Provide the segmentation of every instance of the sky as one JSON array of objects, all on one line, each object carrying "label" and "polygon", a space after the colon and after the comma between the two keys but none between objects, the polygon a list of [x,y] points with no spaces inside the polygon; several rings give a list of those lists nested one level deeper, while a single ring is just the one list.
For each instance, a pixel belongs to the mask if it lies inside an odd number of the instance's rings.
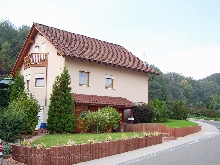
[{"label": "sky", "polygon": [[64,30],[120,45],[124,47],[142,60],[159,68],[163,73],[174,72],[181,74],[187,77],[191,77],[196,80],[204,78],[215,73],[220,73],[220,0],[58,0],[39,0],[35,1],[27,0],[0,0],[1,7],[0,21],[8,19],[18,27],[25,25],[32,26],[33,22],[39,23],[58,28]]}]

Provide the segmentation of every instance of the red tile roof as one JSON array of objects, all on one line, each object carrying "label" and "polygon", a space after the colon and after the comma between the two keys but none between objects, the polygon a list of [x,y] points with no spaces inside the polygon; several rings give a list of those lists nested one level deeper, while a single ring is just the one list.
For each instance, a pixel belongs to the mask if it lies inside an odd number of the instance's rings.
[{"label": "red tile roof", "polygon": [[140,71],[153,74],[159,74],[154,69],[144,64],[144,62],[123,47],[119,45],[110,43],[96,39],[77,34],[69,32],[37,23],[34,23],[32,28],[36,28],[42,35],[48,39],[62,56],[68,56],[74,58],[78,58],[83,60],[87,60],[93,62],[102,63],[107,65],[111,65]]},{"label": "red tile roof", "polygon": [[130,101],[125,98],[119,97],[102,96],[92,95],[78,94],[72,93],[74,101],[76,104],[79,103],[84,104],[95,105],[112,106],[116,106],[131,107],[135,107],[136,105]]}]

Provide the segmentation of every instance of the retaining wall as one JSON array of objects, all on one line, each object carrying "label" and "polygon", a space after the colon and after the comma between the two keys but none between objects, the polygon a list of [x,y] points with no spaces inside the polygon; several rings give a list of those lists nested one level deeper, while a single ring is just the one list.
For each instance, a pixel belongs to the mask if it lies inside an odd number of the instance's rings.
[{"label": "retaining wall", "polygon": [[84,144],[69,146],[52,147],[47,149],[41,149],[12,145],[12,158],[17,161],[30,165],[70,165],[91,160],[100,158],[113,155],[122,153],[153,145],[162,143],[162,134],[157,136],[146,137],[138,138],[134,138],[123,140],[118,140],[106,142],[102,142],[90,144]]},{"label": "retaining wall", "polygon": [[162,124],[123,124],[123,128],[124,132],[153,132],[168,133],[171,135],[169,136],[180,137],[181,137],[201,131],[201,126],[181,127],[183,128],[172,128],[165,126]]}]

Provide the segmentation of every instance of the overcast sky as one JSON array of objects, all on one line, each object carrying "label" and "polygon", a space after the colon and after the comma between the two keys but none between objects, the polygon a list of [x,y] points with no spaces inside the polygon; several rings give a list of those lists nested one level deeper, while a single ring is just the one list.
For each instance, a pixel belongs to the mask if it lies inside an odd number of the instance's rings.
[{"label": "overcast sky", "polygon": [[195,79],[200,79],[215,73],[220,73],[220,0],[39,0],[35,1],[29,0],[0,0],[1,7],[0,14],[0,20],[8,19],[18,27],[23,24],[30,26],[35,22],[91,37],[121,45],[137,56],[142,60],[146,60],[148,64],[153,64],[163,72],[176,72]]}]

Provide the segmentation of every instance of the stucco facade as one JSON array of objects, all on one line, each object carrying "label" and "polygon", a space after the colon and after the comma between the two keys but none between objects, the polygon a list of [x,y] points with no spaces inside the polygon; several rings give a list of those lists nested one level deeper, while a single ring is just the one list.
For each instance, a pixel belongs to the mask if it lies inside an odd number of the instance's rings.
[{"label": "stucco facade", "polygon": [[[41,107],[39,115],[38,114],[40,120],[38,126],[39,128],[40,123],[46,123],[48,116],[48,109],[50,102],[50,96],[52,92],[52,88],[56,77],[62,73],[64,66],[67,66],[71,79],[71,87],[73,95],[79,99],[81,99],[73,109],[79,114],[81,113],[80,109],[76,107],[88,107],[96,109],[110,104],[122,113],[130,108],[134,107],[136,103],[148,103],[148,74],[158,74],[154,69],[148,66],[142,61],[124,48],[118,45],[72,33],[40,24],[34,23],[26,40],[13,69],[12,73],[14,74],[18,69],[24,77],[26,89],[28,89],[35,97],[38,101]],[[80,75],[82,72],[87,74],[87,84],[85,85],[80,84],[81,79]],[[106,87],[107,81],[111,81],[111,87]],[[115,101],[107,101],[111,99]]]},{"label": "stucco facade", "polygon": [[[116,67],[110,66],[112,65],[107,66],[103,64],[98,64],[93,62],[83,61],[78,59],[66,58],[65,63],[67,65],[71,79],[71,87],[73,93],[77,93],[93,95],[104,96],[109,96],[118,97],[118,96],[126,98],[131,101],[137,103],[148,103],[148,74],[142,72],[134,71],[128,69]],[[79,71],[85,71],[89,72],[89,86],[79,86]],[[105,74],[109,75],[113,75],[114,79],[113,89],[105,89]]]}]

